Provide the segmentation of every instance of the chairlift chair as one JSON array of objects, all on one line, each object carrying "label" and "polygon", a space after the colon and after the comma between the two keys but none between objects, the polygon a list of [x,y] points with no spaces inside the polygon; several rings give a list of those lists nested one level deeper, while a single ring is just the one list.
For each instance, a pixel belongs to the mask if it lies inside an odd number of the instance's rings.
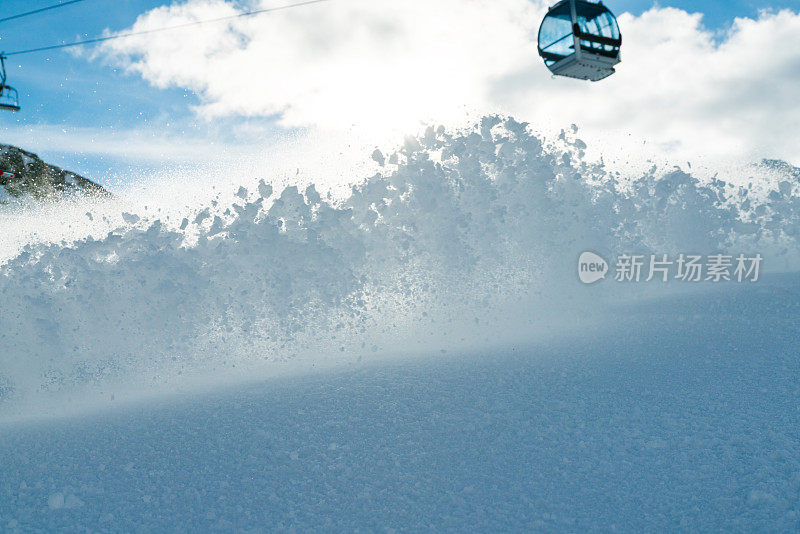
[{"label": "chairlift chair", "polygon": [[561,0],[550,8],[539,29],[538,42],[538,50],[546,65],[554,75],[593,81],[602,80],[615,72],[614,66],[620,62],[621,35],[616,18],[601,2],[596,3],[584,0]]},{"label": "chairlift chair", "polygon": [[6,84],[7,74],[6,75],[5,61],[6,57],[0,53],[0,109],[4,110],[15,111],[15,112],[20,110],[18,91],[14,88]]}]

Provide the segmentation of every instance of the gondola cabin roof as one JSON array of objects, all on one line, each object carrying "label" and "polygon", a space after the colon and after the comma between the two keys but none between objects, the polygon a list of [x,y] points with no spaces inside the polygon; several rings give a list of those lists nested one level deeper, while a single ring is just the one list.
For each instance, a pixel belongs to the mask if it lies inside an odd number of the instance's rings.
[{"label": "gondola cabin roof", "polygon": [[[606,13],[610,13],[610,10],[601,2],[596,3],[585,0],[576,0],[576,9],[578,16],[586,19],[591,20]],[[571,18],[570,0],[561,0],[549,9],[547,16],[551,16]]]}]

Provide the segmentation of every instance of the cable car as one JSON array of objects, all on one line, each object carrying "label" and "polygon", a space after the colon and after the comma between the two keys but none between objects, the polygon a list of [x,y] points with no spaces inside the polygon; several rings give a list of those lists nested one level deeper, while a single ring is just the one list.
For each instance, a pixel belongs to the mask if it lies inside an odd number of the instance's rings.
[{"label": "cable car", "polygon": [[6,57],[0,53],[0,109],[14,111],[19,111],[20,109],[18,94],[16,89],[6,84],[7,74],[6,76],[5,61]]},{"label": "cable car", "polygon": [[539,53],[549,70],[555,75],[593,81],[602,80],[615,72],[614,66],[620,62],[621,35],[616,18],[601,2],[596,3],[584,0],[561,0],[549,9],[539,29],[538,42]]}]

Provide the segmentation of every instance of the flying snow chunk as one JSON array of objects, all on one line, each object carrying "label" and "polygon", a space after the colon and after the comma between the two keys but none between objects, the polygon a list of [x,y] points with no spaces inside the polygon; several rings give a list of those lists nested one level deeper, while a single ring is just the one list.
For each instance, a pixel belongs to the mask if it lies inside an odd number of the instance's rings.
[{"label": "flying snow chunk", "polygon": [[47,502],[48,508],[52,510],[69,509],[82,507],[84,504],[78,497],[73,494],[65,494],[60,491],[49,496]]},{"label": "flying snow chunk", "polygon": [[64,508],[65,500],[63,493],[59,493],[61,492],[50,495],[47,502],[49,508],[53,510],[58,509]]},{"label": "flying snow chunk", "polygon": [[137,223],[140,221],[140,217],[134,214],[123,212],[122,217],[126,224],[132,225]]}]

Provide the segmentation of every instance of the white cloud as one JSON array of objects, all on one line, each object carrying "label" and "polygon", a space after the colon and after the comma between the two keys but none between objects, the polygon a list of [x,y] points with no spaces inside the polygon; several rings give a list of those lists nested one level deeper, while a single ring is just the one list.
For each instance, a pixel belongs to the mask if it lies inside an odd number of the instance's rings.
[{"label": "white cloud", "polygon": [[[230,24],[208,24],[166,33],[134,37],[106,44],[105,51],[128,59],[127,66],[158,86],[183,86],[200,94],[204,102],[200,111],[210,117],[235,113],[245,115],[279,114],[284,126],[324,125],[338,127],[353,124],[408,126],[428,118],[447,120],[463,115],[465,109],[482,109],[489,98],[490,81],[524,65],[537,53],[527,34],[534,25],[540,11],[523,0],[455,0],[391,2],[370,0],[334,0],[330,2],[240,19]],[[138,31],[231,14],[231,5],[221,0],[194,0],[187,3],[156,9],[142,16],[131,29]]]},{"label": "white cloud", "polygon": [[50,124],[38,124],[15,128],[6,128],[3,132],[3,143],[17,145],[35,152],[45,151],[89,155],[102,155],[120,159],[124,161],[151,164],[168,162],[186,164],[216,162],[235,159],[243,157],[252,146],[230,146],[199,135],[168,133],[162,130],[134,129],[117,130],[109,128],[79,127],[68,127]]},{"label": "white cloud", "polygon": [[[800,105],[800,48],[791,45],[800,33],[800,15],[789,11],[761,14],[757,20],[737,19],[730,31],[719,39],[702,25],[700,16],[669,8],[654,8],[639,17],[620,15],[623,38],[623,60],[616,75],[596,84],[552,78],[537,56],[535,38],[545,6],[525,0],[407,0],[403,2],[380,0],[334,0],[327,2],[219,24],[212,24],[108,42],[100,50],[158,87],[179,86],[196,92],[202,100],[197,112],[210,119],[223,116],[278,116],[282,125],[333,128],[363,127],[371,130],[414,129],[421,120],[462,123],[467,113],[506,112],[544,128],[578,123],[590,137],[650,139],[661,152],[725,157],[779,157],[800,163]],[[142,14],[131,30],[138,31],[227,15],[237,12],[232,3],[221,0],[191,0]],[[275,6],[262,1],[252,7]]]}]

